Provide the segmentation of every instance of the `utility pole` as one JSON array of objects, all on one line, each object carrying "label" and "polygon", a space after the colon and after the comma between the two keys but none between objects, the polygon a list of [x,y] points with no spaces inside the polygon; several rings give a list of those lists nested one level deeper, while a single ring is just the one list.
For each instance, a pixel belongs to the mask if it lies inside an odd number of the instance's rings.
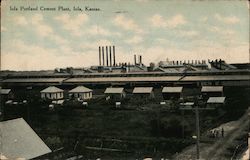
[{"label": "utility pole", "polygon": [[[200,130],[199,115],[199,111],[202,110],[213,110],[216,108],[199,108],[198,104],[195,105],[195,108],[192,108],[192,107],[194,104],[194,102],[185,102],[187,103],[182,103],[180,109],[180,110],[184,111],[182,110],[195,110],[196,128],[196,159],[200,159]],[[187,107],[182,107],[185,106]]]},{"label": "utility pole", "polygon": [[199,114],[198,105],[196,105],[195,108],[196,122],[196,135],[197,133],[196,142],[196,147],[197,157],[195,158],[199,159],[200,157],[200,143],[199,145],[200,141],[199,143],[200,139],[200,133],[199,118]]}]

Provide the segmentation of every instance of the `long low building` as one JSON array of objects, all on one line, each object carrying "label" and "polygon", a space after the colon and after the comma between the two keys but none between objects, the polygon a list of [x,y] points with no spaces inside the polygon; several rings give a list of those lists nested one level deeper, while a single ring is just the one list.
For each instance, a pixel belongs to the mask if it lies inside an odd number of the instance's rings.
[{"label": "long low building", "polygon": [[204,75],[199,76],[197,75],[194,76],[188,75],[177,76],[153,75],[148,76],[138,75],[129,76],[129,78],[125,73],[124,75],[119,77],[115,77],[109,76],[109,74],[106,75],[108,76],[98,77],[84,77],[52,78],[53,77],[47,78],[11,78],[5,79],[0,81],[1,84],[16,85],[41,85],[48,84],[52,85],[61,84],[69,85],[74,84],[102,84],[119,83],[123,83],[127,84],[132,83],[168,83],[189,84],[191,83],[199,85],[212,85],[235,86],[250,86],[250,74],[240,75]]}]

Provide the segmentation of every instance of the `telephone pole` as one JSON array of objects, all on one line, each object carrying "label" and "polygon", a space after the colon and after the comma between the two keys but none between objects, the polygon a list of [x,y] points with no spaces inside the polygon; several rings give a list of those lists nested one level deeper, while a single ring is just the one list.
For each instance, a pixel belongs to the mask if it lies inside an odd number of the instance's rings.
[{"label": "telephone pole", "polygon": [[[199,108],[198,104],[196,104],[194,108],[192,107],[194,104],[194,102],[185,102],[187,103],[182,103],[180,109],[181,110],[193,110],[195,111],[196,127],[196,159],[200,159],[200,130],[199,115],[199,111],[202,110],[213,110],[216,108]],[[184,106],[186,107],[183,107]]]}]

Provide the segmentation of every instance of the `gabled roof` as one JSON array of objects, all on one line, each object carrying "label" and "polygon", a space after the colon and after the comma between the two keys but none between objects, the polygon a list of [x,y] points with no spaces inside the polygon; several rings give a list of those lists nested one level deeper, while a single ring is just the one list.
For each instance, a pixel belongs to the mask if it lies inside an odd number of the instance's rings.
[{"label": "gabled roof", "polygon": [[164,87],[162,90],[163,93],[181,93],[183,89],[183,87]]},{"label": "gabled roof", "polygon": [[92,92],[92,90],[86,87],[82,86],[78,86],[69,91],[69,93],[79,93]]},{"label": "gabled roof", "polygon": [[223,92],[223,86],[202,86],[201,92]]},{"label": "gabled roof", "polygon": [[14,159],[21,158],[30,159],[38,157],[51,152],[50,147],[49,149],[46,145],[34,131],[25,121],[24,119],[20,118],[17,119],[0,122],[1,142],[1,147],[0,154],[5,156],[6,158],[10,159]]},{"label": "gabled roof", "polygon": [[124,88],[120,87],[121,88],[106,88],[105,92],[103,93],[108,94],[118,94],[123,93]]},{"label": "gabled roof", "polygon": [[54,86],[51,86],[39,92],[44,93],[52,93],[63,92],[63,90]]},{"label": "gabled roof", "polygon": [[222,103],[222,105],[225,101],[225,97],[209,97],[208,101],[206,102],[209,103]]},{"label": "gabled roof", "polygon": [[153,91],[153,87],[135,87],[133,91],[133,93],[151,93]]},{"label": "gabled roof", "polygon": [[0,89],[0,94],[9,94],[11,90],[12,89]]}]

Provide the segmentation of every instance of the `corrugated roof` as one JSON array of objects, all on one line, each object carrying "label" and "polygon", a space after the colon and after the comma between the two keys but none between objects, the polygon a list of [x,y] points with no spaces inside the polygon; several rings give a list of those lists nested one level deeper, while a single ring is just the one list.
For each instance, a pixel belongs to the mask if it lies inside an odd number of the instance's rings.
[{"label": "corrugated roof", "polygon": [[84,86],[78,86],[69,91],[69,93],[79,93],[92,92],[92,90]]},{"label": "corrugated roof", "polygon": [[162,90],[163,93],[181,93],[183,89],[183,87],[164,87]]},{"label": "corrugated roof", "polygon": [[133,91],[133,93],[151,93],[153,91],[153,87],[135,87]]},{"label": "corrugated roof", "polygon": [[163,76],[161,77],[102,77],[84,78],[71,78],[64,81],[64,83],[84,82],[139,82],[152,82],[173,81],[177,81],[182,77],[180,76]]},{"label": "corrugated roof", "polygon": [[49,86],[51,87],[48,87],[45,89],[39,92],[44,93],[54,93],[63,92],[63,90],[54,86]]},{"label": "corrugated roof", "polygon": [[180,103],[180,105],[185,106],[193,106],[194,104],[194,102],[186,102],[184,103]]},{"label": "corrugated roof", "polygon": [[223,86],[202,86],[201,92],[223,92]]},{"label": "corrugated roof", "polygon": [[63,80],[67,79],[65,78],[14,78],[12,79],[6,79],[1,82],[6,83],[59,83],[63,82]]},{"label": "corrugated roof", "polygon": [[209,75],[205,76],[187,76],[180,80],[183,81],[206,81],[221,80],[230,80],[228,81],[237,80],[250,80],[250,75]]},{"label": "corrugated roof", "polygon": [[11,90],[12,89],[0,89],[0,94],[9,94]]},{"label": "corrugated roof", "polygon": [[208,101],[206,102],[209,103],[224,103],[225,101],[225,97],[209,97]]},{"label": "corrugated roof", "polygon": [[1,139],[1,148],[0,153],[9,159],[15,159],[19,158],[32,159],[51,152],[50,148],[47,147],[47,146],[34,131],[22,118],[0,122],[0,132],[2,136]]},{"label": "corrugated roof", "polygon": [[119,87],[121,88],[113,88],[109,87],[111,88],[106,88],[105,92],[103,93],[108,94],[117,94],[115,93],[119,94],[117,93],[122,93],[124,89],[125,88]]}]

